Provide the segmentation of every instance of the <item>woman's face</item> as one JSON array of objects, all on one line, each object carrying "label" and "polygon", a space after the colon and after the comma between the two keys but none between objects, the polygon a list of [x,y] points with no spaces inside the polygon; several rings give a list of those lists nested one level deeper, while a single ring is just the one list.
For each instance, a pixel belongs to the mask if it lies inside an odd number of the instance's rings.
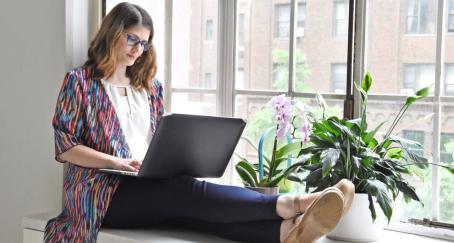
[{"label": "woman's face", "polygon": [[148,29],[142,26],[138,25],[138,26],[131,27],[125,30],[118,44],[117,53],[117,64],[120,65],[131,66],[134,64],[138,57],[140,57],[144,51],[144,47],[146,49],[148,44],[148,40],[150,33]]}]

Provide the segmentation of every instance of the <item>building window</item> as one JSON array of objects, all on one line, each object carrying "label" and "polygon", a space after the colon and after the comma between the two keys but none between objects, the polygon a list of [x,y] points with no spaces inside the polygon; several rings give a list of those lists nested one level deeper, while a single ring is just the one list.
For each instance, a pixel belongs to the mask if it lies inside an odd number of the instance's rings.
[{"label": "building window", "polygon": [[206,23],[206,36],[205,40],[208,41],[213,41],[213,20],[207,20]]},{"label": "building window", "polygon": [[445,65],[445,69],[444,86],[444,95],[450,96],[454,96],[454,63],[450,63]]},{"label": "building window", "polygon": [[347,69],[346,64],[338,63],[334,64],[331,64],[331,92],[336,93],[340,93],[344,94],[346,89],[347,71]]},{"label": "building window", "polygon": [[[408,130],[403,130],[403,138],[417,142],[424,146],[424,131]],[[424,149],[416,145],[410,145],[409,147],[411,151],[421,156],[425,155],[424,154]]]},{"label": "building window", "polygon": [[449,162],[454,162],[454,134],[452,133],[442,133],[441,135],[440,148],[440,159],[442,162],[446,162],[451,163]]},{"label": "building window", "polygon": [[238,16],[238,47],[240,48],[244,48],[245,29],[245,15],[244,13],[240,13]]},{"label": "building window", "polygon": [[434,83],[435,76],[434,73],[434,64],[404,64],[403,83],[401,93],[404,94],[411,94],[418,89],[428,86]]},{"label": "building window", "polygon": [[304,37],[305,27],[305,19],[306,7],[305,3],[299,3],[297,9],[297,22],[296,37]]},{"label": "building window", "polygon": [[[274,38],[284,38],[289,37],[290,29],[290,4],[275,4],[275,11],[274,34]],[[298,3],[297,12],[297,22],[296,37],[304,37],[305,19],[305,3]]]},{"label": "building window", "polygon": [[435,21],[436,1],[422,0],[408,0],[407,5],[407,34],[431,34],[435,33],[435,25],[436,25]]},{"label": "building window", "polygon": [[447,19],[448,17],[447,26],[447,31],[450,32],[454,32],[454,0],[449,0],[448,3],[448,8]]},{"label": "building window", "polygon": [[333,28],[333,32],[334,36],[347,36],[348,32],[348,4],[347,0],[334,0],[333,11],[333,21],[334,19]]},{"label": "building window", "polygon": [[215,87],[212,76],[213,76],[211,72],[208,72],[204,74],[204,86],[202,87],[207,88],[215,88]]}]

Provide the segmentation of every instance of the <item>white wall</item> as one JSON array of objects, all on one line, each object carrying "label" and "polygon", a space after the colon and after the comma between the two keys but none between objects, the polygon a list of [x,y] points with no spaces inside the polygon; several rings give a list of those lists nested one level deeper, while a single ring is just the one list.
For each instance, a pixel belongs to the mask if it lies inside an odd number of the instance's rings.
[{"label": "white wall", "polygon": [[65,73],[65,1],[59,0],[43,0],[37,1],[15,0],[1,0],[0,5],[0,159],[0,242],[21,242],[21,220],[24,215],[41,212],[60,210],[61,196],[62,166],[53,160],[54,147],[51,121],[58,91]]}]

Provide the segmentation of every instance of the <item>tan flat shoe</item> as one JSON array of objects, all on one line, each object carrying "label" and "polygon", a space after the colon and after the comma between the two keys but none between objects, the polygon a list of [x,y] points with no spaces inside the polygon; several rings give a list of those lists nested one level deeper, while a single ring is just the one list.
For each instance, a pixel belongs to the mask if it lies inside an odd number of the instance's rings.
[{"label": "tan flat shoe", "polygon": [[351,206],[355,193],[355,188],[354,184],[350,181],[346,179],[342,179],[335,185],[333,186],[338,189],[342,192],[344,199],[344,203],[343,214],[341,215],[345,215],[347,213]]},{"label": "tan flat shoe", "polygon": [[283,243],[308,243],[313,242],[333,230],[342,217],[344,202],[342,193],[339,189],[331,187],[322,192],[312,203],[306,210],[299,223],[298,223],[290,230],[289,234]]}]

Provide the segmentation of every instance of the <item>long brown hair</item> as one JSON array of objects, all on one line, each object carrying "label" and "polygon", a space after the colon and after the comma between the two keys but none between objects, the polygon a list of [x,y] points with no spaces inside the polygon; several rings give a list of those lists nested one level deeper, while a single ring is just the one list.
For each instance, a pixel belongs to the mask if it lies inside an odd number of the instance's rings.
[{"label": "long brown hair", "polygon": [[[93,79],[100,79],[104,77],[110,78],[114,73],[117,59],[116,46],[125,30],[131,27],[139,25],[149,29],[150,33],[148,41],[151,45],[153,39],[154,31],[152,20],[149,14],[142,8],[136,5],[124,2],[115,6],[103,20],[100,28],[90,45],[88,52],[88,59],[83,66],[93,68]],[[151,92],[152,80],[157,72],[156,57],[156,50],[152,44],[149,50],[143,53],[135,62],[132,66],[128,66],[126,70],[126,75],[131,79],[131,86],[137,89],[144,88]]]}]

